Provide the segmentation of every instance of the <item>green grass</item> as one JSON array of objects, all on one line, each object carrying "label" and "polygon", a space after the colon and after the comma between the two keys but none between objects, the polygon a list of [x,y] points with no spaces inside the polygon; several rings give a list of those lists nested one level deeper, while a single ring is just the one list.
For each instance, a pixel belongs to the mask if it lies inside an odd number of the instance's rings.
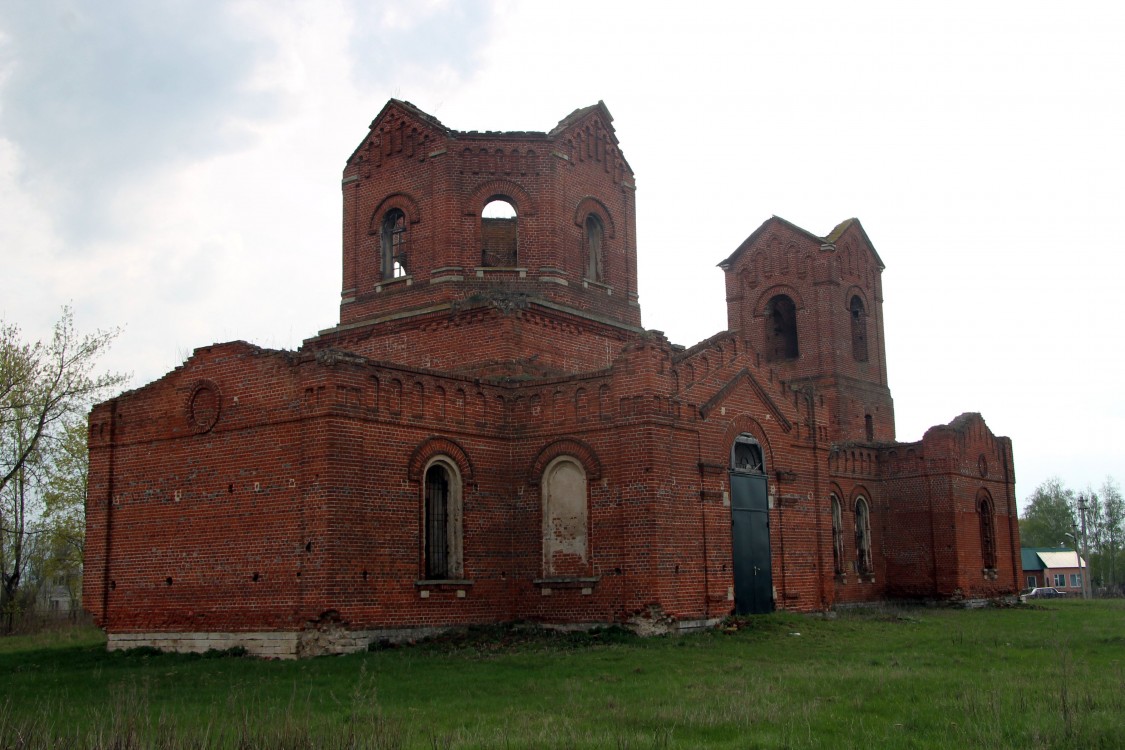
[{"label": "green grass", "polygon": [[737,622],[735,628],[689,636],[639,639],[612,630],[592,635],[529,634],[494,628],[415,647],[295,662],[145,653],[106,653],[101,635],[90,629],[0,640],[0,747],[453,748],[732,748],[909,747],[1125,748],[1125,600],[1096,602],[1060,601],[1025,607],[975,610],[881,608],[844,613],[831,620],[784,613]]}]

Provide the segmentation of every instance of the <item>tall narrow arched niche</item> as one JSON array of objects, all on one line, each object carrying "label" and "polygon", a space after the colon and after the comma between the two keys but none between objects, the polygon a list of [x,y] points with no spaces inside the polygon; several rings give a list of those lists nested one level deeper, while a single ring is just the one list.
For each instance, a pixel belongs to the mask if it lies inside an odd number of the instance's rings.
[{"label": "tall narrow arched niche", "polygon": [[997,554],[996,531],[994,512],[992,500],[987,490],[982,488],[979,492],[977,498],[977,508],[980,530],[982,557],[984,568],[988,570],[994,570],[997,566]]},{"label": "tall narrow arched niche", "polygon": [[[616,231],[613,217],[604,202],[588,194],[580,200],[575,209],[574,222],[580,229],[581,273],[585,279],[607,284],[621,279],[610,278],[618,271],[611,268],[611,254],[609,250],[609,243],[615,236]],[[565,261],[559,261],[565,265]]]},{"label": "tall narrow arched niche", "polygon": [[845,572],[844,549],[843,516],[841,503],[834,492],[830,497],[830,501],[832,521],[832,540],[834,573],[839,576]]},{"label": "tall narrow arched niche", "polygon": [[576,459],[568,455],[556,457],[544,470],[542,480],[543,520],[543,562],[544,574],[549,577],[579,576],[588,572],[589,551],[587,481],[585,469]]},{"label": "tall narrow arched niche", "polygon": [[867,327],[867,315],[863,301],[857,294],[850,299],[849,310],[851,330],[852,350],[854,360],[858,362],[867,362],[869,357]]},{"label": "tall narrow arched niche", "polygon": [[586,278],[600,282],[604,281],[605,277],[604,242],[605,230],[601,220],[595,213],[590,213],[585,219]]},{"label": "tall narrow arched niche", "polygon": [[868,503],[865,497],[859,496],[855,503],[855,534],[856,568],[858,574],[868,576],[873,574],[873,563],[871,545],[870,511]]}]

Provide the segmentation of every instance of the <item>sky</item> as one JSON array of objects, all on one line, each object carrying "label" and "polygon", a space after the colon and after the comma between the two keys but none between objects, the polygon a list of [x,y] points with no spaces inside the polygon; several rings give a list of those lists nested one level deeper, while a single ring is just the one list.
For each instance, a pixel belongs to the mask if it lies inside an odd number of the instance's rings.
[{"label": "sky", "polygon": [[1013,438],[1019,501],[1052,475],[1076,490],[1125,476],[1125,413],[1121,223],[1125,197],[1125,3],[1017,2],[874,3],[870,2],[516,2],[509,0],[97,0],[0,0],[0,319],[20,326],[26,339],[47,336],[63,305],[72,305],[80,330],[122,328],[103,364],[141,386],[179,365],[197,347],[237,338],[270,348],[293,348],[338,320],[341,234],[340,178],[344,163],[388,98],[406,99],[456,130],[549,130],[572,110],[604,100],[637,181],[639,278],[643,324],[689,346],[727,327],[721,261],[767,218],[776,214],[820,236],[848,217],[859,217],[882,259],[887,360],[900,440],[918,440],[928,427],[979,410],[995,433]]}]

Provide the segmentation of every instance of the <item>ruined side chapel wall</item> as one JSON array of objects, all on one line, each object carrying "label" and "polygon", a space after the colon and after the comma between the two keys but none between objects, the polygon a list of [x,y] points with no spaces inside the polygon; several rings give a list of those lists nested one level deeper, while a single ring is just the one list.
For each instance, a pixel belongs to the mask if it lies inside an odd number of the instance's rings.
[{"label": "ruined side chapel wall", "polygon": [[112,439],[91,446],[98,470],[90,485],[92,555],[86,593],[98,604],[94,615],[109,632],[272,629],[290,627],[300,611],[303,540],[302,527],[309,523],[318,492],[316,457],[307,454],[298,424],[301,401],[290,357],[237,343],[198,349],[194,357],[164,379],[99,407],[90,418],[100,436],[103,420],[112,420]]}]

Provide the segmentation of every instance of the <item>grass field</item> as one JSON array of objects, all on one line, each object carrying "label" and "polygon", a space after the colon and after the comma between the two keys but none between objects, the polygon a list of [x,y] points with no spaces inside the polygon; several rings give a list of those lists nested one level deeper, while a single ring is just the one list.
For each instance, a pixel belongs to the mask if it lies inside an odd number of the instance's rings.
[{"label": "grass field", "polygon": [[638,639],[619,631],[565,635],[497,628],[405,648],[295,662],[145,653],[106,653],[100,633],[88,629],[0,640],[0,748],[74,747],[139,748],[737,748],[906,747],[1125,748],[1125,601],[1067,601],[1000,609],[881,608],[843,613],[832,619],[780,614],[737,622],[733,628],[689,636]]}]

